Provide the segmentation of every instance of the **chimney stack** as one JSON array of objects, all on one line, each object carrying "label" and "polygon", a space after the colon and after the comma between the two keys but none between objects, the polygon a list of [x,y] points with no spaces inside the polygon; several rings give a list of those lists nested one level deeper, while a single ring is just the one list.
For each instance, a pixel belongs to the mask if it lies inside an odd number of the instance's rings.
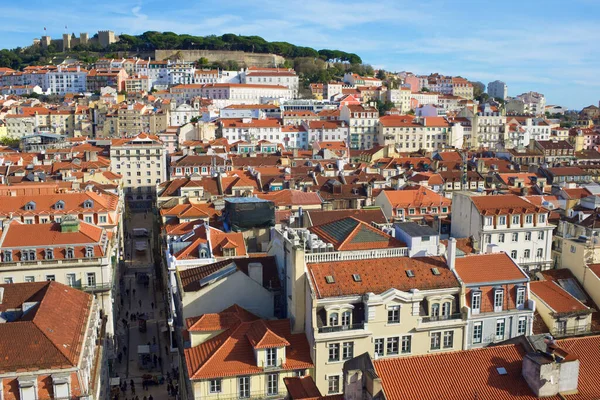
[{"label": "chimney stack", "polygon": [[450,269],[451,270],[455,270],[456,248],[456,239],[451,237],[448,241],[448,246],[446,258],[447,264]]},{"label": "chimney stack", "polygon": [[253,262],[248,264],[248,273],[249,277],[260,285],[263,286],[263,267],[261,263],[259,262]]}]

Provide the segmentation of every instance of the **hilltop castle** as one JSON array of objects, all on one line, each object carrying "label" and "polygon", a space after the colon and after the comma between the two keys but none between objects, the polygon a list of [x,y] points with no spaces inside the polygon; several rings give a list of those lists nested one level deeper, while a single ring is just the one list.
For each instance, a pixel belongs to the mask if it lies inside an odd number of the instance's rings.
[{"label": "hilltop castle", "polygon": [[40,40],[37,38],[33,39],[33,45],[45,48],[52,44],[58,49],[62,49],[63,52],[68,50],[77,45],[98,44],[104,48],[108,47],[109,45],[118,41],[119,37],[112,31],[98,31],[98,33],[90,38],[88,33],[80,33],[80,37],[78,38],[73,34],[63,34],[62,39],[53,39],[49,36],[42,36]]}]

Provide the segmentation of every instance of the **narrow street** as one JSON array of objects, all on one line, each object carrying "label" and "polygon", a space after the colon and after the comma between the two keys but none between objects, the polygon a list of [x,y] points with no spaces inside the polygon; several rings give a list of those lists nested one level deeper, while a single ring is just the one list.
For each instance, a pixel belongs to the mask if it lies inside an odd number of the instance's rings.
[{"label": "narrow street", "polygon": [[[164,300],[159,279],[155,275],[153,252],[153,217],[150,212],[132,212],[127,227],[125,246],[125,260],[119,285],[120,291],[118,299],[118,322],[116,330],[118,347],[116,354],[120,355],[115,362],[115,369],[122,385],[126,381],[126,390],[119,390],[119,399],[135,400],[164,399],[176,399],[168,390],[170,378],[173,386],[177,386],[175,379],[178,375],[175,369],[176,361],[170,352],[169,338],[166,332],[166,313]],[[131,231],[135,228],[144,228],[148,230],[148,237],[134,237]],[[143,246],[143,242],[147,242],[145,251],[138,251]],[[135,392],[130,388],[133,381]],[[111,400],[116,398],[114,393]]]}]

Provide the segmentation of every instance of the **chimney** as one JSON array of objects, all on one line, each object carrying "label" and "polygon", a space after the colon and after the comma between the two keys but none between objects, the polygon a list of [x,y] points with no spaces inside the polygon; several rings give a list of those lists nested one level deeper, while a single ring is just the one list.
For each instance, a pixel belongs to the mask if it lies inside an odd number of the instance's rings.
[{"label": "chimney", "polygon": [[448,245],[446,258],[447,264],[450,270],[455,270],[456,248],[456,239],[451,237],[448,241]]},{"label": "chimney", "polygon": [[522,375],[531,389],[537,397],[546,397],[550,396],[576,394],[577,390],[580,362],[576,357],[570,356],[565,350],[555,345],[553,338],[545,339],[547,346],[546,352],[540,351],[526,354],[523,359],[522,368]]},{"label": "chimney", "polygon": [[263,286],[263,267],[261,263],[259,262],[253,262],[248,264],[248,273],[249,277],[260,285]]}]

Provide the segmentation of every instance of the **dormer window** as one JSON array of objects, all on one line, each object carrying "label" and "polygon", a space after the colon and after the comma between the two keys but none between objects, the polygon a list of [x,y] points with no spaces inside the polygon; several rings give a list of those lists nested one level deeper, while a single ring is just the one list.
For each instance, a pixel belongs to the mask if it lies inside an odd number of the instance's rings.
[{"label": "dormer window", "polygon": [[498,219],[498,224],[501,225],[506,225],[506,216],[499,216]]},{"label": "dormer window", "polygon": [[533,222],[533,215],[529,214],[530,215],[526,215],[526,223],[528,224],[532,224]]},{"label": "dormer window", "polygon": [[65,205],[66,204],[62,201],[58,201],[57,203],[56,201],[54,208],[57,210],[63,210]]},{"label": "dormer window", "polygon": [[83,208],[89,209],[93,208],[93,201],[91,200],[85,200],[83,204]]},{"label": "dormer window", "polygon": [[502,289],[496,289],[494,292],[494,312],[501,312],[503,307],[504,299],[504,293]]},{"label": "dormer window", "polygon": [[267,348],[265,352],[265,356],[266,364],[267,367],[272,367],[277,365],[277,348]]},{"label": "dormer window", "polygon": [[36,258],[35,250],[23,250],[22,253],[22,257],[21,257],[23,261],[34,261]]},{"label": "dormer window", "polygon": [[4,253],[4,262],[12,262],[13,258],[12,257],[12,251],[10,250],[5,250]]},{"label": "dormer window", "polygon": [[54,256],[53,249],[46,249],[45,252],[45,259],[50,260],[54,259]]},{"label": "dormer window", "polygon": [[223,248],[222,251],[224,256],[227,257],[234,257],[236,254],[236,249],[234,248]]},{"label": "dormer window", "polygon": [[517,287],[517,288],[516,304],[517,308],[521,308],[524,306],[525,302],[525,288],[523,287]]},{"label": "dormer window", "polygon": [[94,250],[92,246],[87,246],[85,250],[85,254],[86,258],[89,258],[94,257]]},{"label": "dormer window", "polygon": [[208,258],[208,253],[206,249],[200,249],[199,252],[199,257],[202,258]]},{"label": "dormer window", "polygon": [[74,258],[74,249],[71,247],[70,247],[66,249],[66,257],[67,259],[71,259]]},{"label": "dormer window", "polygon": [[329,314],[329,326],[337,326],[338,324],[339,318],[339,314],[336,312],[334,312]]},{"label": "dormer window", "polygon": [[546,219],[546,215],[544,214],[539,214],[538,218],[538,222],[541,223],[545,223]]},{"label": "dormer window", "polygon": [[25,210],[30,211],[32,211],[36,209],[36,203],[32,201],[29,201],[25,206]]},{"label": "dormer window", "polygon": [[472,293],[471,303],[472,313],[474,314],[478,314],[480,313],[481,305],[481,293],[480,291],[476,291]]},{"label": "dormer window", "polygon": [[514,225],[516,225],[520,224],[520,217],[519,215],[516,215],[512,216],[512,224]]}]

